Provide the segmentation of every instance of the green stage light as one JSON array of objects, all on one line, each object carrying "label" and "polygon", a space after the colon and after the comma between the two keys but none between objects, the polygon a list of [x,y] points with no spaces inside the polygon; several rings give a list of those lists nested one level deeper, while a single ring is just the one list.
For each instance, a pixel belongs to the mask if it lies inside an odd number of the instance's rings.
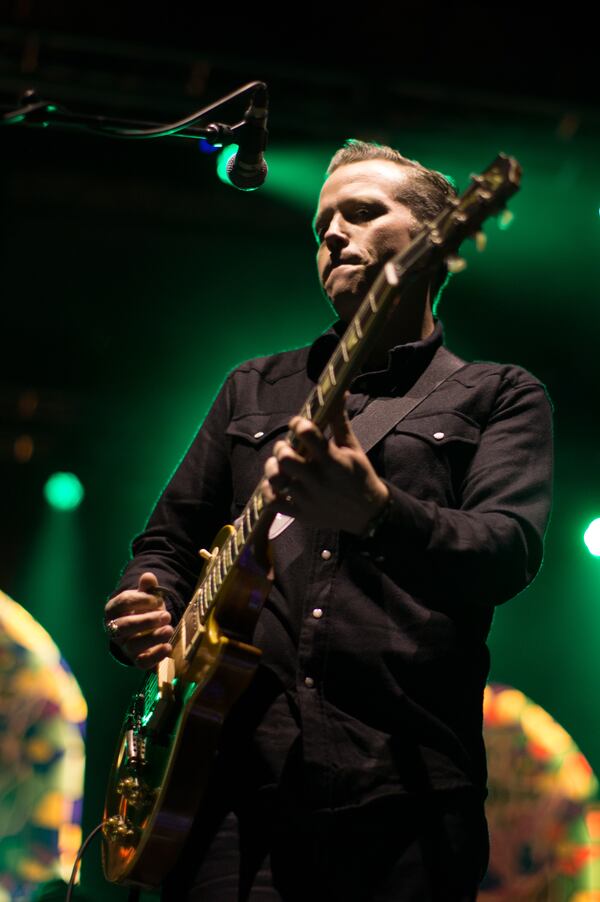
[{"label": "green stage light", "polygon": [[584,541],[590,553],[595,556],[600,556],[600,518],[595,518],[589,525],[584,534]]},{"label": "green stage light", "polygon": [[44,490],[45,497],[49,505],[54,508],[60,510],[74,510],[79,506],[84,496],[84,489],[80,481],[76,475],[66,472],[58,472],[50,476],[45,485]]}]

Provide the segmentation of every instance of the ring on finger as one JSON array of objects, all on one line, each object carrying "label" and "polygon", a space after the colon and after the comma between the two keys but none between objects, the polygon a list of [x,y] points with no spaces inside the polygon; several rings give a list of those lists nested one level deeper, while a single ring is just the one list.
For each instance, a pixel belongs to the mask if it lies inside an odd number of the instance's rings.
[{"label": "ring on finger", "polygon": [[118,632],[118,625],[116,620],[113,619],[105,623],[105,631],[111,639],[115,639]]}]

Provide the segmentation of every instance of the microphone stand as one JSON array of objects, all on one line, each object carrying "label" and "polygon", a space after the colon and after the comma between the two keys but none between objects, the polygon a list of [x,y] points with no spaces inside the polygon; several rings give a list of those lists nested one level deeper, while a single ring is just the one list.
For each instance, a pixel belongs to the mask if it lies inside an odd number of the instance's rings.
[{"label": "microphone stand", "polygon": [[257,91],[266,90],[266,85],[258,80],[247,84],[209,105],[176,122],[163,124],[103,115],[93,115],[74,112],[54,102],[38,99],[34,90],[26,91],[17,108],[3,112],[0,116],[0,125],[16,125],[36,127],[58,126],[62,128],[83,130],[87,132],[116,138],[135,139],[148,139],[164,137],[203,139],[214,146],[237,143],[237,136],[247,123],[245,118],[232,126],[216,122],[200,126],[198,122],[236,98]]}]

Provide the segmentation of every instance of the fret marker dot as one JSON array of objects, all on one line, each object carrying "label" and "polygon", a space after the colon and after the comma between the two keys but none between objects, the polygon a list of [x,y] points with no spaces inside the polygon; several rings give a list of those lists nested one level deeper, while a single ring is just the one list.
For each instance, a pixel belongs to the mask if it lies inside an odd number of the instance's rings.
[{"label": "fret marker dot", "polygon": [[264,436],[264,431],[259,431],[254,434],[254,438],[258,439]]},{"label": "fret marker dot", "polygon": [[445,437],[445,433],[440,431],[433,434],[433,436],[436,440],[440,440],[444,438]]}]

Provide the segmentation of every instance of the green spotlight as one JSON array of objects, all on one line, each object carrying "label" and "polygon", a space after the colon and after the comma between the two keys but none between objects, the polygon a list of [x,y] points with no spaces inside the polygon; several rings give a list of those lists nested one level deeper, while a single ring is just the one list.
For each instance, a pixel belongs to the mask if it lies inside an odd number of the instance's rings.
[{"label": "green spotlight", "polygon": [[584,541],[590,553],[595,556],[600,556],[600,518],[596,518],[589,525],[584,534]]},{"label": "green spotlight", "polygon": [[76,509],[80,504],[84,496],[84,490],[80,481],[76,475],[66,472],[58,472],[50,476],[45,485],[44,490],[45,497],[49,505],[55,509],[67,511]]},{"label": "green spotlight", "polygon": [[226,185],[233,186],[227,174],[227,165],[229,161],[238,151],[239,147],[235,144],[228,145],[220,152],[217,164],[217,175]]}]

